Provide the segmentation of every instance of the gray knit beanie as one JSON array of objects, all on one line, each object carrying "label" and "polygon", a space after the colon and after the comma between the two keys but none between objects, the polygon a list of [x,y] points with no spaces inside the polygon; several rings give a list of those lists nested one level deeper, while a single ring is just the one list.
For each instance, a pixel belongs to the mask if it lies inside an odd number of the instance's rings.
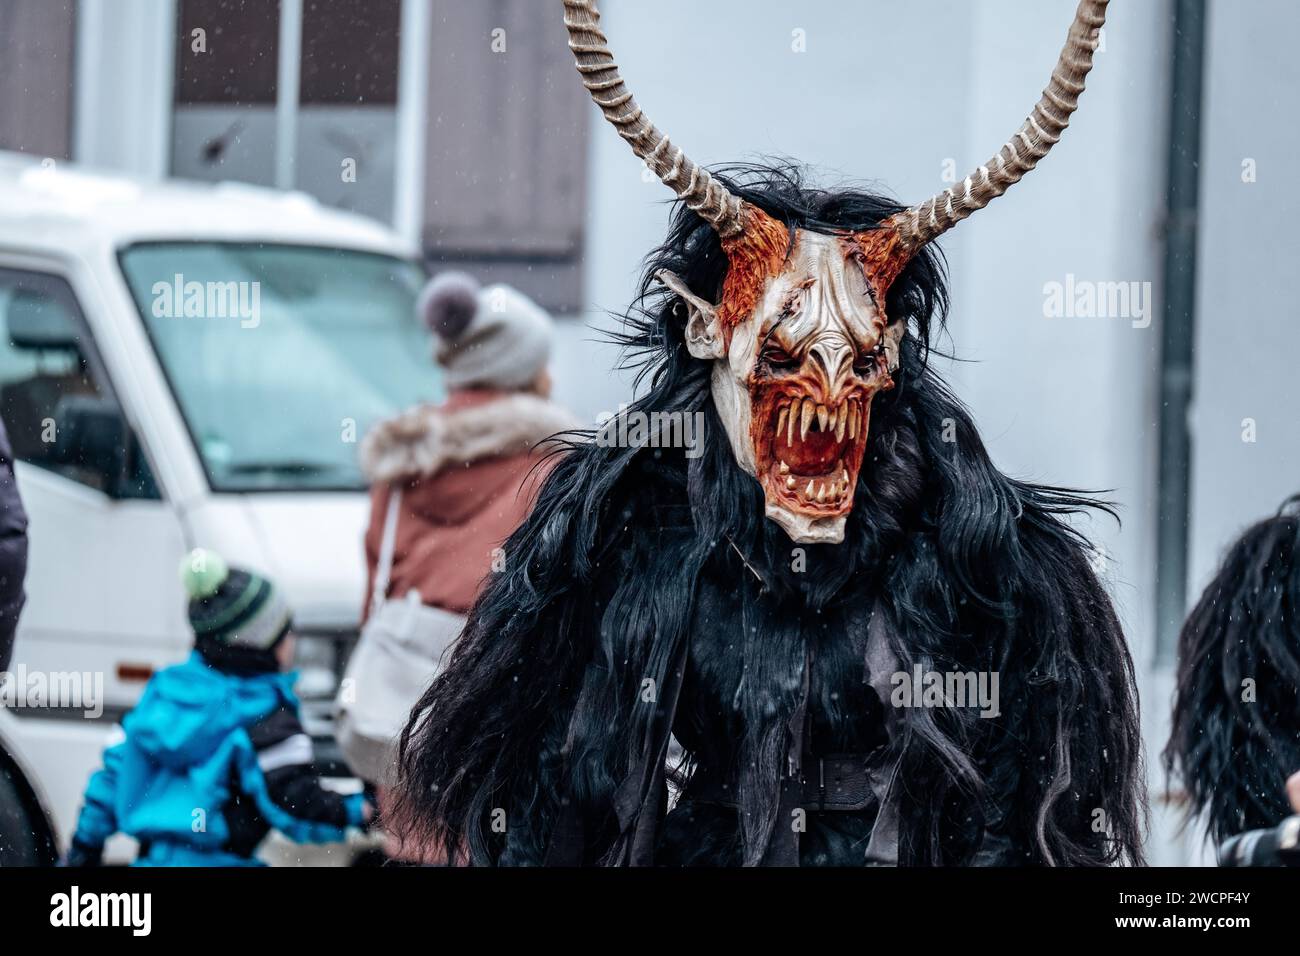
[{"label": "gray knit beanie", "polygon": [[449,389],[477,387],[513,390],[529,386],[548,364],[554,335],[552,318],[539,306],[513,287],[502,284],[481,287],[474,278],[459,272],[445,272],[432,279],[422,291],[418,306],[420,314],[437,339],[435,358],[445,371],[445,380]]}]

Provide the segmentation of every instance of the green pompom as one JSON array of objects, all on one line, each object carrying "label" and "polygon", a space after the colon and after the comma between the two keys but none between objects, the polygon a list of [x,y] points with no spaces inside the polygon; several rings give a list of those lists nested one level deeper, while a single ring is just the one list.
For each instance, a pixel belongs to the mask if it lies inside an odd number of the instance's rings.
[{"label": "green pompom", "polygon": [[191,599],[201,599],[213,596],[228,577],[230,571],[224,560],[217,553],[201,548],[196,548],[183,558],[179,569],[182,582],[186,592]]}]

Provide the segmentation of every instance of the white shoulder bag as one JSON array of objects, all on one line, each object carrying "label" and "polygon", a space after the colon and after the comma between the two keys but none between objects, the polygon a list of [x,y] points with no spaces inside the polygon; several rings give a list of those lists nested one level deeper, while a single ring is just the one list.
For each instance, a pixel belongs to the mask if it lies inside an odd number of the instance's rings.
[{"label": "white shoulder bag", "polygon": [[465,616],[423,604],[415,589],[399,600],[386,598],[391,576],[401,498],[401,488],[393,488],[389,498],[367,620],[346,669],[337,699],[336,739],[349,766],[363,780],[382,785],[391,784],[399,738],[414,705],[437,673],[443,654],[464,628]]}]

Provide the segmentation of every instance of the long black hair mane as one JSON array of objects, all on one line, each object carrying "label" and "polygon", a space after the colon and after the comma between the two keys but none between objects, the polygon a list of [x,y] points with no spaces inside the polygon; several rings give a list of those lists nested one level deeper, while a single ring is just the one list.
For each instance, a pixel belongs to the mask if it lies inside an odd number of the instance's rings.
[{"label": "long black hair mane", "polygon": [[[944,262],[932,246],[916,256],[889,290],[886,313],[909,322],[894,390],[876,396],[860,488],[842,545],[807,546],[808,574],[790,571],[791,541],[764,515],[760,485],[737,467],[710,398],[708,365],[689,356],[684,345],[685,310],[653,276],[663,268],[677,273],[697,295],[717,302],[728,263],[715,232],[695,214],[679,206],[664,243],[649,256],[640,292],[617,337],[639,377],[634,412],[703,412],[708,442],[695,460],[672,450],[605,446],[588,433],[566,437],[528,519],[505,544],[506,568],[488,579],[446,666],[415,707],[400,745],[400,782],[393,826],[417,840],[438,842],[481,863],[540,863],[561,806],[572,801],[599,814],[643,751],[654,709],[637,706],[644,675],[664,678],[675,643],[689,628],[697,583],[721,563],[743,561],[755,574],[736,575],[737,588],[753,590],[752,605],[808,616],[870,595],[888,617],[892,649],[903,668],[995,670],[1001,674],[1002,720],[985,722],[969,709],[911,709],[893,746],[906,791],[899,861],[918,864],[967,862],[975,847],[967,839],[971,819],[997,832],[1028,834],[1023,862],[1057,864],[1139,863],[1145,809],[1132,663],[1118,622],[1090,564],[1091,547],[1064,518],[1083,509],[1108,507],[1083,494],[1008,479],[994,467],[966,410],[929,366],[930,347],[945,323],[948,305]],[[736,691],[749,767],[739,785],[746,862],[755,862],[774,821],[773,795],[780,772],[779,728],[793,704],[800,654],[760,627],[743,641],[744,677]],[[868,191],[812,187],[799,166],[732,166],[719,174],[731,191],[791,227],[823,232],[870,229],[903,207]],[[665,538],[675,513],[694,533]],[[597,848],[592,862],[615,857]]]},{"label": "long black hair mane", "polygon": [[1245,830],[1273,826],[1290,812],[1285,793],[1285,778],[1300,768],[1300,578],[1300,495],[1295,495],[1274,515],[1251,526],[1233,545],[1181,629],[1171,736],[1163,755],[1167,776],[1180,779],[1188,798],[1189,818],[1204,814],[1208,835],[1219,842]]}]

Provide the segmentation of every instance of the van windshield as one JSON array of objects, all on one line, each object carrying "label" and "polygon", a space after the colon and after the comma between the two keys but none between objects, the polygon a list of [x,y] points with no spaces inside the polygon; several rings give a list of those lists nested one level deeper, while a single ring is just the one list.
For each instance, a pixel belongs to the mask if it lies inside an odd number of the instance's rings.
[{"label": "van windshield", "polygon": [[425,275],[414,262],[388,256],[330,248],[244,243],[170,242],[132,245],[120,254],[121,267],[215,491],[361,490],[366,486],[357,455],[360,440],[374,423],[413,403],[442,398],[441,380],[431,360],[431,341],[415,315],[415,301]]}]

